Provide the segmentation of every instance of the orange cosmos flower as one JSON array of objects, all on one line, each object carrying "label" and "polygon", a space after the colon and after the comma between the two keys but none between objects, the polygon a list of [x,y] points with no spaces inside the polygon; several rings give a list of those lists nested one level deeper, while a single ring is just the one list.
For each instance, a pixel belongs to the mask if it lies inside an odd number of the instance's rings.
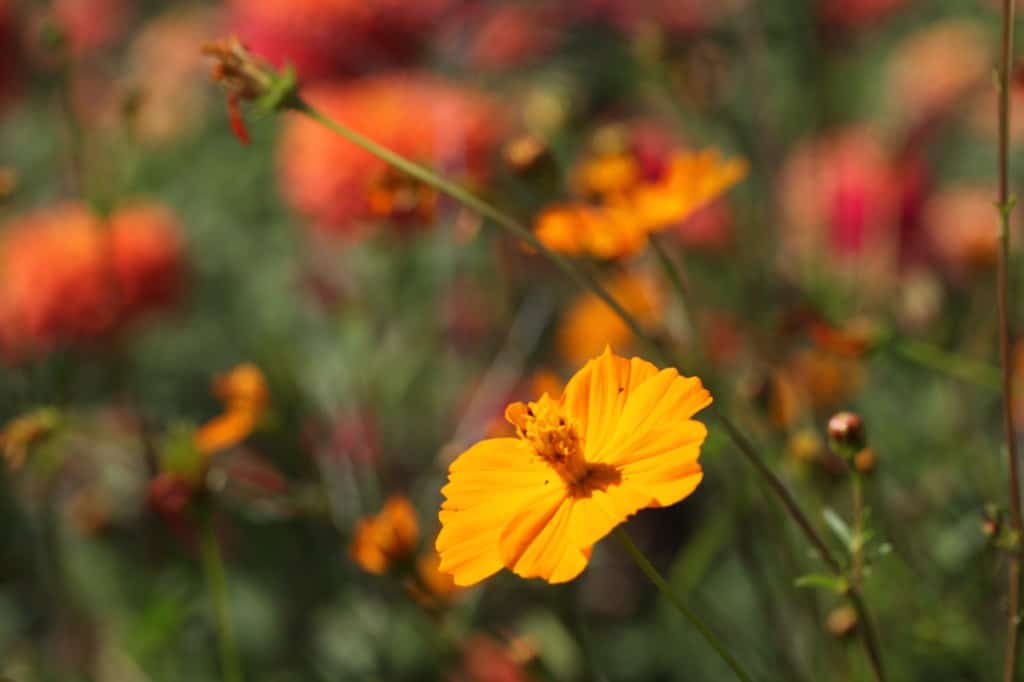
[{"label": "orange cosmos flower", "polygon": [[365,571],[375,574],[384,574],[393,563],[402,562],[412,557],[419,540],[419,526],[415,510],[409,500],[403,496],[396,495],[389,498],[382,509],[378,514],[364,518],[357,523],[350,549],[350,557]]},{"label": "orange cosmos flower", "polygon": [[442,528],[436,542],[442,571],[450,573],[458,585],[472,585],[507,567],[522,577],[539,577],[555,584],[573,579],[587,566],[593,545],[639,509],[672,505],[691,494],[703,478],[698,459],[707,428],[690,417],[711,403],[711,396],[697,377],[683,377],[674,369],[660,370],[641,358],[621,358],[607,348],[601,356],[588,362],[569,382],[559,400],[545,394],[533,403],[510,403],[505,416],[516,428],[517,437],[488,439],[473,446],[452,462],[439,516]]},{"label": "orange cosmos flower", "polygon": [[269,393],[264,376],[258,367],[248,362],[237,366],[227,373],[218,376],[213,382],[213,392],[225,405],[224,413],[210,420],[196,432],[196,444],[198,449],[205,454],[212,454],[238,444],[252,433],[265,412],[269,399]]},{"label": "orange cosmos flower", "polygon": [[737,158],[723,159],[715,149],[696,152],[676,152],[670,156],[662,173],[655,180],[642,180],[636,161],[623,154],[610,155],[586,163],[577,174],[577,183],[585,190],[599,195],[598,204],[571,204],[555,206],[543,211],[535,224],[535,234],[544,245],[553,250],[572,255],[588,254],[603,259],[627,257],[640,252],[646,244],[648,234],[679,224],[743,179],[747,172],[747,162]]}]

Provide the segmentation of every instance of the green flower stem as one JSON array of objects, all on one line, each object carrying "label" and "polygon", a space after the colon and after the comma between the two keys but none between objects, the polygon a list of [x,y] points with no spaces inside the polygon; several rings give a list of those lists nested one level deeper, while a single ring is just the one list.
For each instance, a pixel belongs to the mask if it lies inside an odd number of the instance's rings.
[{"label": "green flower stem", "polygon": [[968,383],[994,390],[999,390],[1001,385],[1000,369],[990,365],[972,360],[921,341],[908,339],[893,341],[889,346],[897,355],[920,365]]},{"label": "green flower stem", "polygon": [[203,570],[215,618],[219,652],[223,677],[225,682],[243,682],[242,668],[236,645],[234,629],[230,614],[227,591],[226,571],[209,510],[204,510],[201,515],[201,530],[200,547]]},{"label": "green flower stem", "polygon": [[677,297],[693,333],[694,339],[694,348],[702,349],[702,340],[697,315],[697,308],[694,302],[689,288],[684,281],[679,267],[673,260],[656,234],[649,234],[648,241],[664,273]]},{"label": "green flower stem", "polygon": [[637,337],[649,345],[660,354],[660,350],[641,326],[595,278],[585,273],[565,257],[549,249],[535,237],[533,233],[518,220],[479,198],[461,186],[402,156],[328,117],[298,97],[290,108],[305,115],[412,177],[436,189],[491,220],[507,231],[521,239],[552,262],[563,272],[583,288],[591,290],[620,317]]},{"label": "green flower stem", "polygon": [[623,528],[619,526],[614,531],[617,539],[625,549],[632,559],[658,589],[667,600],[671,602],[682,615],[698,630],[708,643],[735,674],[736,678],[745,682],[752,682],[752,678],[742,667],[708,626],[672,591],[671,587],[650,561],[636,545]]}]

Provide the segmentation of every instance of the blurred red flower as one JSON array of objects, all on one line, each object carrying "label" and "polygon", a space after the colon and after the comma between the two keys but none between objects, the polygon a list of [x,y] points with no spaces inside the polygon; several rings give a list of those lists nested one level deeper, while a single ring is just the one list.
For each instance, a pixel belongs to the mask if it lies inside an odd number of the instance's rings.
[{"label": "blurred red flower", "polygon": [[784,220],[781,238],[786,264],[798,267],[826,258],[826,262],[871,281],[871,276],[892,274],[899,248],[899,230],[901,215],[901,178],[880,140],[866,128],[848,128],[803,142],[796,147],[781,171],[779,196]]},{"label": "blurred red flower", "polygon": [[417,0],[411,3],[400,0],[229,0],[232,28],[254,51],[280,66],[291,63],[304,80],[366,72],[370,68],[407,64],[420,50],[429,34],[463,0]]},{"label": "blurred red flower", "polygon": [[0,234],[0,270],[4,284],[0,292],[0,348],[9,359],[45,352],[59,345],[94,340],[105,335],[147,311],[169,305],[176,297],[182,281],[182,249],[175,217],[156,205],[138,204],[117,210],[104,222],[81,203],[68,203],[51,208],[38,210],[10,221]]},{"label": "blurred red flower", "polygon": [[[489,158],[500,131],[498,111],[487,97],[426,75],[405,74],[376,77],[345,85],[326,84],[309,88],[303,95],[327,115],[400,154],[443,172],[475,183],[486,178]],[[436,199],[433,191],[401,175],[381,160],[315,122],[303,117],[294,117],[286,126],[280,145],[279,175],[285,197],[318,228],[330,233],[352,235],[375,219],[394,218],[405,224],[421,225],[431,219]]]}]

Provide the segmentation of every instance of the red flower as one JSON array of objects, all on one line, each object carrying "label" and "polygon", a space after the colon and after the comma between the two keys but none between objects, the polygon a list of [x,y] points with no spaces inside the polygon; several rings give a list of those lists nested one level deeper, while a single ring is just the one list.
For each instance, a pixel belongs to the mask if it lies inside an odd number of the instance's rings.
[{"label": "red flower", "polygon": [[0,348],[10,359],[45,352],[61,344],[89,342],[107,334],[146,311],[172,303],[181,282],[181,246],[176,233],[176,222],[166,211],[154,206],[139,205],[118,210],[104,223],[83,204],[69,203],[52,208],[39,210],[8,222],[0,238],[0,270],[3,282],[0,291]]}]

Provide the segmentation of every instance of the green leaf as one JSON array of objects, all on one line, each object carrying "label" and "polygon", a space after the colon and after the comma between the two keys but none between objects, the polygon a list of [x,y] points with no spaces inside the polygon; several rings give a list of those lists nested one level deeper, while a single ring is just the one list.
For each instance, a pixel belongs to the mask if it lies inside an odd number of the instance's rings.
[{"label": "green leaf", "polygon": [[823,512],[824,521],[829,528],[841,541],[848,550],[852,550],[854,543],[852,531],[846,523],[835,511],[830,508],[825,508]]},{"label": "green leaf", "polygon": [[802,588],[806,587],[831,591],[837,594],[844,594],[848,589],[848,583],[845,577],[828,574],[817,573],[800,576],[794,583],[796,587]]}]

